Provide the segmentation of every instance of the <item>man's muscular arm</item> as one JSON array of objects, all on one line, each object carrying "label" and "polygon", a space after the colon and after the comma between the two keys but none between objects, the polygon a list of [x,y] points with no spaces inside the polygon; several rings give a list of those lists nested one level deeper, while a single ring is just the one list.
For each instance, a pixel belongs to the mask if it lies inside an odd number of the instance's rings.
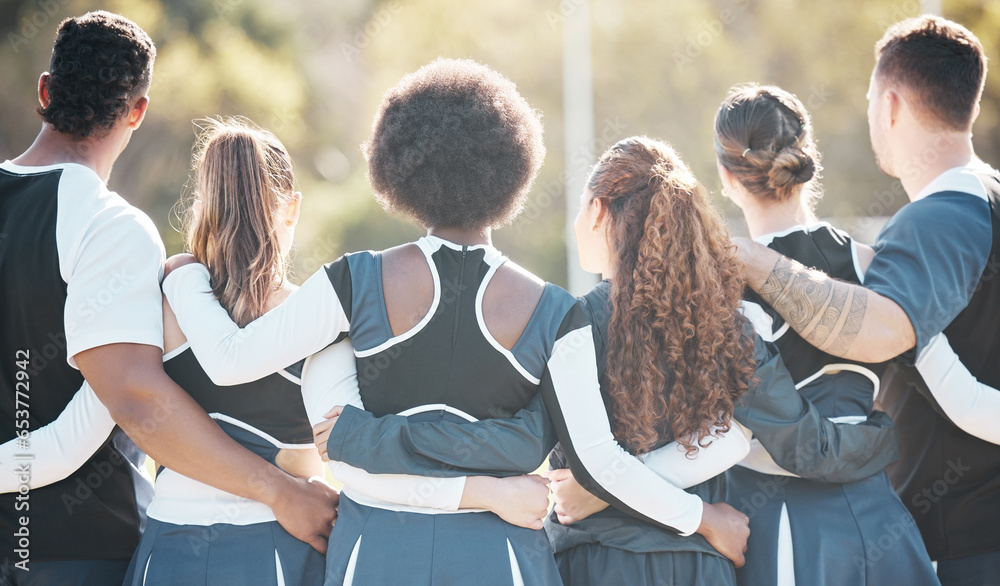
[{"label": "man's muscular arm", "polygon": [[866,362],[881,362],[892,358],[912,348],[916,342],[915,330],[903,309],[892,300],[860,286],[836,280],[819,271],[810,269],[764,246],[746,239],[736,239],[741,259],[745,264],[748,285],[778,312],[797,333],[816,347],[833,355]]},{"label": "man's muscular arm", "polygon": [[336,493],[325,485],[290,476],[238,444],[223,432],[220,428],[190,396],[167,376],[162,367],[161,350],[153,345],[122,343],[102,345],[74,355],[76,363],[114,419],[138,446],[159,463],[181,474],[239,496],[261,502],[271,507],[277,519],[288,532],[324,553],[332,522],[335,517]]}]

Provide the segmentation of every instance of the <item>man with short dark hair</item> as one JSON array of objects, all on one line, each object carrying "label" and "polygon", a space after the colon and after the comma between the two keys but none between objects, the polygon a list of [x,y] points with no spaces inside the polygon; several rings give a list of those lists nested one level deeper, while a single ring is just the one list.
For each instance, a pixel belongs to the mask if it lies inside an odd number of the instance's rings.
[{"label": "man with short dark hair", "polygon": [[[291,477],[232,441],[162,369],[162,321],[159,282],[163,272],[164,248],[150,219],[105,186],[113,164],[145,116],[156,49],[147,34],[131,21],[103,11],[65,20],[59,27],[49,69],[39,79],[38,94],[43,127],[33,144],[20,156],[0,166],[0,441],[15,440],[21,453],[3,464],[2,475],[18,474],[19,490],[0,496],[0,584],[120,584],[139,538],[152,488],[140,472],[143,458],[136,444],[165,466],[225,491],[268,504],[288,531],[325,553],[337,494],[327,487]],[[85,377],[119,426],[85,464],[45,487],[33,482],[31,432],[54,421],[81,388]]]},{"label": "man with short dark hair", "polygon": [[[876,46],[876,65],[870,82],[868,115],[872,145],[881,170],[900,180],[910,200],[882,229],[875,245],[876,254],[865,277],[864,287],[838,282],[753,243],[739,241],[750,284],[810,343],[834,355],[877,363],[897,356],[883,378],[880,400],[894,420],[900,437],[901,459],[889,472],[894,485],[915,519],[943,584],[983,585],[996,582],[1000,566],[1000,446],[980,439],[992,433],[981,424],[947,417],[944,400],[969,391],[977,384],[1000,386],[1000,268],[1000,178],[974,155],[970,130],[977,115],[986,73],[986,61],[980,41],[965,27],[939,17],[925,16],[894,24]],[[946,384],[958,370],[966,374],[961,384]]]}]

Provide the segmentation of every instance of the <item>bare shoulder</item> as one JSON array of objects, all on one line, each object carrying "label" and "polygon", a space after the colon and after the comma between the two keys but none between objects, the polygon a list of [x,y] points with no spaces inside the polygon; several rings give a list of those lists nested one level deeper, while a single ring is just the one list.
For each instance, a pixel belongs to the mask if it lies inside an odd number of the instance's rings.
[{"label": "bare shoulder", "polygon": [[508,261],[499,268],[483,294],[482,309],[484,320],[491,334],[500,344],[510,350],[515,345],[529,322],[541,298],[545,288],[545,282],[535,275],[512,262]]},{"label": "bare shoulder", "polygon": [[416,244],[410,243],[388,249],[382,252],[382,281],[386,312],[393,334],[398,335],[415,326],[429,310],[433,302],[434,294],[434,282],[432,273],[424,254]]},{"label": "bare shoulder", "polygon": [[189,253],[181,253],[172,256],[165,261],[164,268],[164,279],[171,272],[183,266],[190,264],[198,263],[197,257]]},{"label": "bare shoulder", "polygon": [[545,286],[545,281],[517,264],[508,260],[498,269],[494,279],[498,286],[513,295],[522,296],[535,296],[536,304]]},{"label": "bare shoulder", "polygon": [[165,296],[162,296],[162,302],[163,324],[164,346],[164,354],[168,353],[186,343],[186,337],[181,330],[175,315],[170,306]]},{"label": "bare shoulder", "polygon": [[423,253],[417,245],[412,243],[408,243],[387,249],[382,252],[382,261],[383,275],[408,276],[423,273],[429,275],[429,269],[424,259]]}]

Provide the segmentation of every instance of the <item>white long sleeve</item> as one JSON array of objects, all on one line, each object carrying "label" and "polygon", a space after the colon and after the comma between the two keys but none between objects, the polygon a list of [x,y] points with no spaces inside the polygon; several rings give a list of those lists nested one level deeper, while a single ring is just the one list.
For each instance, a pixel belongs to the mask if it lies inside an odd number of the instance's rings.
[{"label": "white long sleeve", "polygon": [[[591,327],[587,325],[571,331],[556,341],[542,383],[542,392],[548,394],[546,402],[558,430],[563,449],[579,482],[586,487],[598,489],[597,496],[624,511],[662,526],[673,529],[686,536],[695,532],[701,523],[703,503],[698,496],[686,492],[662,478],[627,452],[617,443],[611,430],[607,412],[600,393]],[[555,402],[547,400],[554,394]]]},{"label": "white long sleeve", "polygon": [[[30,432],[27,446],[20,447],[16,438],[0,445],[0,462],[28,463],[30,470],[29,488],[36,489],[63,480],[86,463],[105,443],[116,426],[107,409],[100,401],[90,386],[85,382],[55,420],[44,426]],[[15,474],[2,474],[0,478],[0,493],[18,492],[20,482]],[[25,454],[32,456],[30,460],[22,459]]]},{"label": "white long sleeve", "polygon": [[941,333],[933,337],[921,353],[916,362],[916,367],[934,398],[950,420],[966,433],[995,444],[1000,444],[1000,425],[996,425],[1000,417],[1000,390],[979,382],[965,366],[951,347],[945,335]]},{"label": "white long sleeve", "polygon": [[319,270],[277,307],[241,329],[234,322],[212,293],[208,270],[201,264],[189,264],[175,270],[163,281],[163,291],[197,359],[213,382],[219,385],[234,385],[259,379],[317,352],[336,340],[349,326],[347,317],[324,269]]},{"label": "white long sleeve", "polygon": [[672,442],[658,449],[639,456],[639,460],[662,478],[681,489],[686,489],[706,481],[724,472],[744,459],[749,454],[751,432],[733,419],[730,429],[711,441],[709,446],[699,448],[694,458],[688,458],[685,450],[678,441]]}]

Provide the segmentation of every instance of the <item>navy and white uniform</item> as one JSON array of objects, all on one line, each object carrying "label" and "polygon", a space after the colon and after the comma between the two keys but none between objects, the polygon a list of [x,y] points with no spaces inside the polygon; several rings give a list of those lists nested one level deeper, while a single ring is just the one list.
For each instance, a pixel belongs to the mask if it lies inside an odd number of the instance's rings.
[{"label": "navy and white uniform", "polygon": [[[133,343],[162,347],[161,298],[158,290],[165,252],[150,219],[110,190],[92,169],[72,163],[30,168],[6,162],[0,165],[0,369],[0,440],[9,441],[25,430],[29,435],[18,438],[15,459],[4,459],[6,481],[18,470],[17,492],[0,495],[0,553],[15,584],[60,566],[81,583],[107,584],[115,572],[119,581],[139,540],[152,487],[142,468],[144,456],[119,429],[93,438],[85,464],[68,470],[37,454],[30,433],[57,419],[85,382],[72,357],[80,352],[111,343]],[[26,524],[24,541],[15,535]],[[59,576],[48,575],[49,583],[57,583]]]},{"label": "navy and white uniform", "polygon": [[[733,418],[750,430],[784,466],[805,477],[836,482],[853,482],[883,470],[897,455],[894,430],[888,417],[881,413],[858,425],[830,422],[796,390],[776,348],[758,337],[755,342],[756,380],[735,407]],[[619,582],[732,583],[732,566],[711,550],[700,536],[685,537],[638,514],[636,510],[619,506],[565,528],[550,519],[546,526],[564,581],[576,584]],[[373,472],[405,471],[412,474],[484,473],[509,468],[509,459],[495,440],[503,434],[511,435],[512,420],[490,419],[463,425],[436,424],[436,436],[427,436],[424,423],[413,423],[399,416],[374,417],[369,413],[350,410],[348,423],[334,428],[328,446],[331,457],[348,460]],[[719,500],[718,483],[709,480],[735,464],[749,448],[731,457],[745,437],[734,429],[690,460],[672,443],[639,457],[644,463],[673,485],[712,500]],[[598,494],[603,494],[589,468],[580,465],[578,454],[600,438],[587,432],[607,433],[609,419],[602,401],[590,403],[590,425],[571,434],[561,433],[561,453],[551,460],[555,466],[567,460],[579,480]],[[581,300],[581,309],[590,322],[596,347],[603,348],[610,311],[607,283],[602,283]],[[523,410],[516,416],[543,438],[548,423],[543,404]],[[581,401],[584,397],[572,394],[561,402],[568,405]],[[557,398],[549,402],[557,414],[562,406]],[[417,449],[420,457],[400,459]],[[434,494],[427,486],[420,494]],[[559,415],[552,420],[562,426]]]},{"label": "navy and white uniform", "polygon": [[[619,447],[612,434],[599,390],[591,327],[573,297],[549,284],[520,340],[510,352],[493,339],[482,320],[481,301],[490,278],[506,259],[489,246],[461,246],[430,236],[417,241],[436,284],[433,305],[416,327],[396,337],[388,327],[381,289],[381,256],[376,253],[350,254],[318,272],[276,309],[240,330],[213,298],[204,266],[189,265],[172,272],[163,288],[200,361],[217,384],[233,384],[264,375],[266,369],[300,359],[349,334],[354,342],[364,406],[385,416],[375,419],[373,414],[348,405],[328,440],[330,457],[365,469],[369,473],[413,473],[410,469],[378,469],[405,461],[414,468],[438,458],[443,442],[448,442],[443,459],[464,464],[493,453],[488,465],[499,475],[529,473],[540,465],[555,439],[545,412],[552,412],[560,438],[586,448],[569,452],[576,472],[609,502],[677,532],[691,535],[701,522],[702,500],[670,484]],[[500,584],[558,584],[559,578],[545,535],[506,524],[490,512],[437,513],[416,500],[412,510],[395,510],[358,502],[346,491],[328,554],[327,584],[449,581]],[[369,421],[390,428],[380,440],[412,436],[413,430],[424,430],[439,439],[425,450],[410,445],[402,452],[393,445],[357,441]],[[499,453],[491,448],[494,437],[477,432],[467,420],[478,417],[503,427],[522,422],[509,448]],[[484,472],[445,465],[437,461],[422,470],[425,476],[451,477]],[[447,439],[465,434],[458,443]]]},{"label": "navy and white uniform", "polygon": [[[737,570],[738,582],[745,586],[800,584],[821,585],[846,584],[875,586],[892,583],[919,585],[938,583],[913,520],[893,490],[883,470],[866,479],[847,483],[826,483],[798,478],[778,466],[761,445],[755,442],[747,459],[729,472],[729,503],[751,517],[746,566]],[[748,289],[745,305],[763,337],[775,343],[800,393],[815,405],[822,415],[838,422],[853,423],[868,420],[884,365],[866,364],[835,357],[822,352],[801,338],[771,307]],[[845,282],[862,283],[863,276],[853,239],[825,222],[808,227],[799,226],[755,239],[763,245]]]},{"label": "navy and white uniform", "polygon": [[[324,558],[309,545],[291,536],[278,524],[270,508],[261,503],[239,497],[193,480],[169,469],[161,468],[157,476],[154,498],[148,509],[147,526],[131,563],[125,582],[126,586],[183,584],[194,586],[233,583],[262,585],[312,585],[321,583],[324,570]],[[227,434],[243,446],[273,464],[279,450],[314,450],[311,426],[307,418],[301,391],[301,362],[254,381],[238,385],[222,387],[211,382],[187,343],[164,356],[164,369],[175,382],[187,391]]]},{"label": "navy and white uniform", "polygon": [[[804,476],[823,480],[850,481],[882,469],[895,455],[894,434],[890,421],[884,417],[856,426],[828,421],[808,400],[797,393],[775,347],[757,336],[754,346],[756,369],[747,391],[734,406],[734,423],[753,432],[755,446],[765,445],[777,455],[782,464]],[[574,585],[603,584],[617,581],[630,584],[733,584],[736,580],[732,565],[718,554],[701,536],[679,536],[610,508],[583,520],[563,527],[553,514],[547,521],[546,526],[564,581]],[[598,355],[598,370],[603,373],[606,334],[612,310],[609,298],[610,284],[604,281],[580,300],[593,325]],[[683,485],[707,502],[718,502],[726,499],[726,480],[720,475]],[[560,445],[550,461],[554,467],[564,466]],[[660,430],[661,443],[673,436],[670,428]],[[816,446],[813,450],[803,451],[802,446]]]},{"label": "navy and white uniform", "polygon": [[[938,561],[938,569],[944,583],[943,567],[973,556],[995,556],[990,576],[995,576],[1000,560],[1000,446],[977,437],[975,426],[958,425],[945,416],[931,394],[922,371],[938,382],[949,380],[939,370],[940,363],[960,366],[994,391],[1000,386],[1000,288],[1000,184],[995,171],[979,163],[943,172],[891,218],[881,231],[875,245],[876,254],[864,280],[866,287],[895,301],[905,311],[916,333],[916,349],[891,362],[884,377],[881,401],[898,426],[902,458],[888,473],[902,500],[915,519],[931,558]],[[989,419],[995,429],[998,412],[979,413],[978,425]],[[941,333],[953,352],[939,352],[941,345],[932,343]],[[947,395],[970,391],[970,386],[944,388]],[[916,357],[920,371],[911,366]]]},{"label": "navy and white uniform", "polygon": [[[545,529],[551,543],[564,584],[582,586],[617,583],[638,586],[664,584],[692,584],[735,585],[734,565],[713,548],[702,535],[682,536],[673,531],[651,525],[614,507],[609,508],[569,525],[561,525],[553,511],[546,520]],[[593,326],[598,369],[603,399],[610,413],[615,412],[607,391],[605,374],[607,328],[611,315],[610,282],[604,280],[579,300]],[[684,488],[709,503],[725,501],[726,487],[724,469],[698,483]],[[549,466],[554,469],[570,467],[561,444],[550,455]],[[659,431],[657,449],[675,438],[668,422]]]}]

